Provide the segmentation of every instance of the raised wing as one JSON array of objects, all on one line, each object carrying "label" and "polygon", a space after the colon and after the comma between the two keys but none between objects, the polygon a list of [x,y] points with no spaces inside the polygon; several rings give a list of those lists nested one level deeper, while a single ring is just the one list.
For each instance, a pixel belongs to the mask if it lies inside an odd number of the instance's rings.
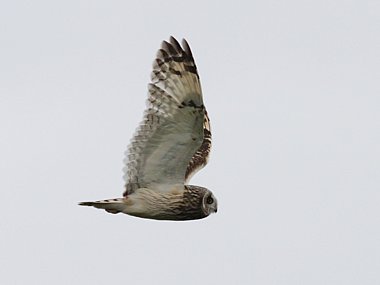
[{"label": "raised wing", "polygon": [[208,163],[209,155],[211,150],[212,140],[210,121],[206,109],[205,112],[203,127],[203,141],[201,145],[191,159],[189,163],[186,171],[185,180],[185,185],[190,180],[193,175],[201,169]]},{"label": "raised wing", "polygon": [[128,148],[125,160],[126,164],[125,173],[126,187],[125,196],[142,187],[146,187],[158,191],[169,191],[175,187],[184,184],[187,168],[193,156],[201,146],[204,138],[204,120],[205,114],[199,78],[192,54],[187,42],[183,39],[182,46],[171,36],[170,43],[164,41],[153,64],[152,81],[149,85],[149,95],[143,121],[138,128]]}]

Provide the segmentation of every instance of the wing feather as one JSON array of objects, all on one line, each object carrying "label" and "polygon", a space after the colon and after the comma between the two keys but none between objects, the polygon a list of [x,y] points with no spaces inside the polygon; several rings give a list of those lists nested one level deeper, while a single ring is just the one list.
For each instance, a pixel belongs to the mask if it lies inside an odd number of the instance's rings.
[{"label": "wing feather", "polygon": [[211,132],[210,121],[206,110],[205,113],[203,127],[203,141],[201,145],[191,159],[189,163],[186,171],[185,180],[185,184],[190,180],[193,175],[204,167],[205,167],[208,162],[212,144],[212,137]]},{"label": "wing feather", "polygon": [[199,78],[194,60],[187,42],[183,39],[182,46],[171,36],[170,42],[163,42],[155,60],[153,64],[152,80],[148,87],[149,94],[143,120],[133,137],[126,153],[125,164],[125,175],[126,187],[125,196],[139,188],[146,187],[158,191],[166,191],[184,183],[189,163],[202,145],[204,138],[204,125],[205,111]]}]

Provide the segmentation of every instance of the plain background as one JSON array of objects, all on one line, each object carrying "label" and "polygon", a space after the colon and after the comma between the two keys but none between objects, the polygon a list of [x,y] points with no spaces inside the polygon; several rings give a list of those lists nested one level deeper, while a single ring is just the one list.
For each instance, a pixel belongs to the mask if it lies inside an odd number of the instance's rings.
[{"label": "plain background", "polygon": [[[380,115],[380,6],[378,1],[87,1],[2,1],[0,7],[0,284],[323,284],[380,284]],[[206,186],[214,192],[219,202],[219,212],[201,221],[181,222],[164,222],[145,220],[77,206],[79,201],[119,197],[123,191],[122,168],[123,153],[143,114],[152,61],[160,43],[171,35],[187,38],[192,48],[201,78],[205,102],[210,115],[214,140],[211,160],[208,166],[191,180],[192,184]]]}]

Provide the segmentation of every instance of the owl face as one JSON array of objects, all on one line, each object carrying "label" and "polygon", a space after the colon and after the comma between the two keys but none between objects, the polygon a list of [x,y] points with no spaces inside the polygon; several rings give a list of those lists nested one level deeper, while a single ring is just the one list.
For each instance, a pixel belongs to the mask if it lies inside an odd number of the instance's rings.
[{"label": "owl face", "polygon": [[217,211],[217,201],[211,191],[207,190],[207,191],[203,197],[202,205],[202,209],[206,216],[210,215],[212,213],[216,213]]}]

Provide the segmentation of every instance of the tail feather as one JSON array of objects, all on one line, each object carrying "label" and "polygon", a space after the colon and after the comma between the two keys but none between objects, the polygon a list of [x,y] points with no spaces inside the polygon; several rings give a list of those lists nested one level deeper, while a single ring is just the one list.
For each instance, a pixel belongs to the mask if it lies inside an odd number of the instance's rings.
[{"label": "tail feather", "polygon": [[96,208],[103,209],[108,212],[111,213],[116,214],[122,212],[125,206],[124,201],[125,198],[117,198],[113,199],[108,199],[91,202],[83,202],[77,203],[81,206],[92,206]]}]

